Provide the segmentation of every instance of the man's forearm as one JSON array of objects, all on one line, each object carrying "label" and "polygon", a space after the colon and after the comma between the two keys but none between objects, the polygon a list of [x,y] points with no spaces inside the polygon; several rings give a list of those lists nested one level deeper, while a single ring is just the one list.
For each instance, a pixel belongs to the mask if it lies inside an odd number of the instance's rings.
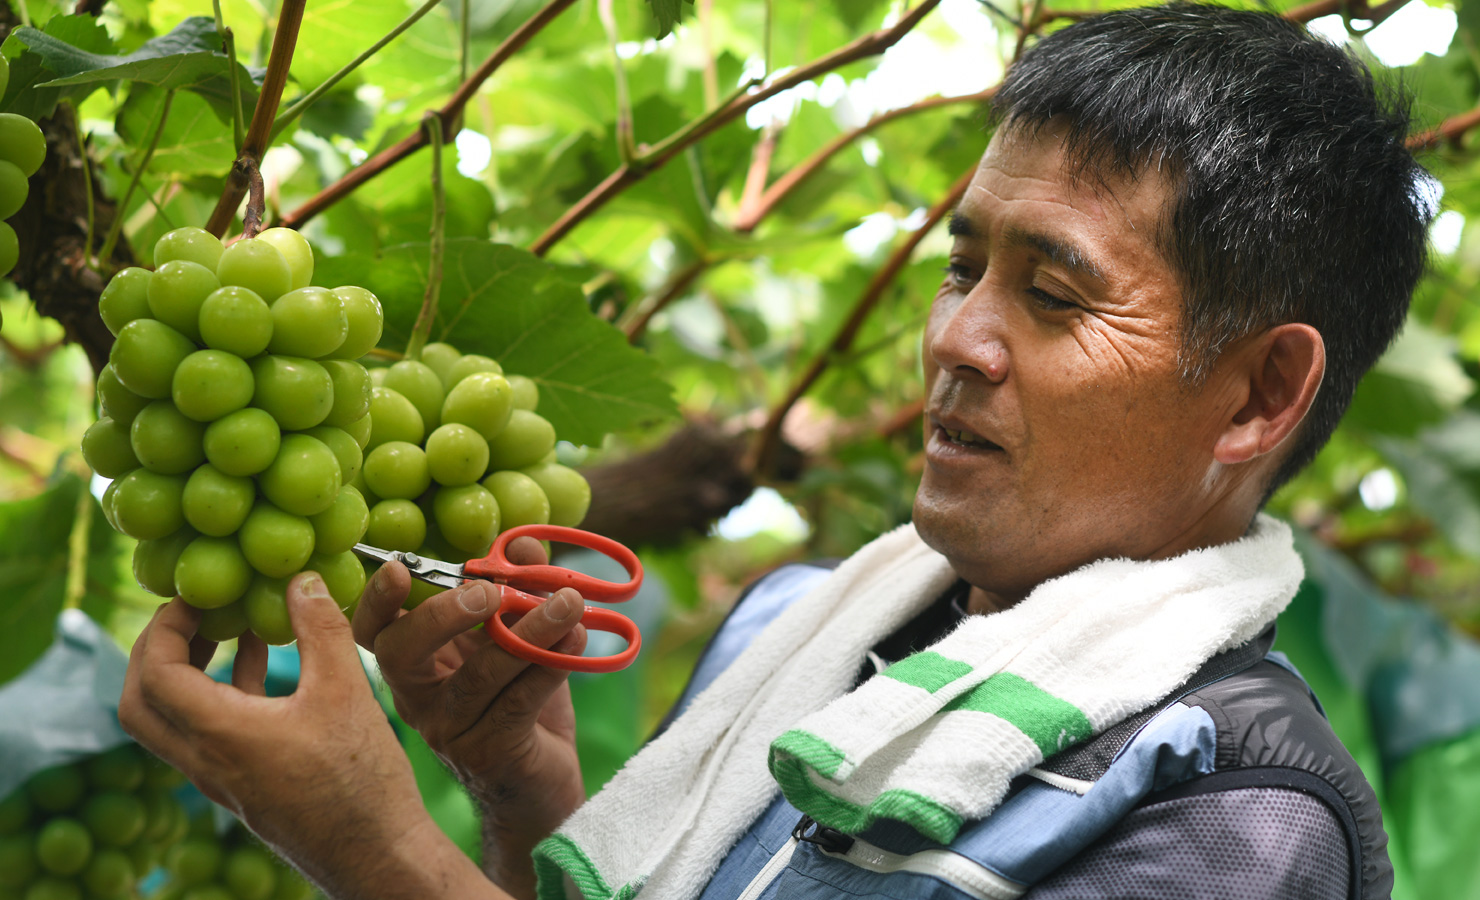
[{"label": "man's forearm", "polygon": [[533,900],[536,894],[536,881],[532,858],[532,850],[545,835],[530,835],[527,829],[513,827],[492,814],[486,804],[481,804],[482,824],[482,869],[487,878],[514,897],[523,900]]},{"label": "man's forearm", "polygon": [[425,900],[429,898],[457,898],[461,900],[512,900],[512,895],[489,880],[469,858],[428,819],[390,846],[357,849],[362,857],[357,863],[345,864],[341,858],[328,867],[323,867],[321,861],[311,859],[299,861],[306,874],[334,900]]}]

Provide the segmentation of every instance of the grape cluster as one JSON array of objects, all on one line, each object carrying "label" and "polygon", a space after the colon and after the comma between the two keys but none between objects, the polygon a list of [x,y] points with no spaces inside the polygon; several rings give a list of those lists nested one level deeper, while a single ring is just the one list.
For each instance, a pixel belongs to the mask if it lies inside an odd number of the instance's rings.
[{"label": "grape cluster", "polygon": [[191,826],[186,811],[172,793],[184,778],[131,742],[79,762],[40,771],[0,803],[0,898],[23,900],[111,900],[136,896],[137,883],[158,866],[168,849],[186,837]]},{"label": "grape cluster", "polygon": [[[536,413],[539,397],[536,383],[520,375],[504,375],[498,362],[486,356],[462,353],[446,343],[431,343],[423,349],[420,361],[406,360],[372,371],[371,432],[361,470],[352,483],[371,505],[365,542],[383,548],[418,552],[433,558],[460,561],[484,555],[499,532],[523,524],[578,525],[590,503],[590,487],[579,473],[555,461],[556,432],[550,422]],[[413,604],[436,590],[419,582],[413,584]]]},{"label": "grape cluster", "polygon": [[218,835],[210,816],[203,816],[190,823],[188,835],[168,851],[164,860],[168,879],[162,890],[152,895],[153,900],[304,900],[316,896],[314,889],[296,871],[281,864],[274,855],[244,829],[234,824],[225,835]]},{"label": "grape cluster", "polygon": [[154,249],[155,271],[126,267],[110,281],[99,299],[99,315],[117,338],[96,385],[103,415],[82,437],[82,454],[96,473],[113,480],[102,497],[102,510],[113,528],[139,541],[133,557],[134,576],[145,589],[165,597],[177,595],[203,611],[200,635],[221,642],[250,629],[272,644],[294,640],[284,598],[288,578],[307,568],[319,572],[341,608],[349,609],[363,591],[365,572],[350,548],[361,539],[370,517],[366,500],[353,486],[372,432],[370,375],[356,360],[376,345],[383,327],[379,300],[363,287],[312,288],[313,250],[298,232],[277,227],[223,249],[221,241],[200,228],[180,228],[161,236]]},{"label": "grape cluster", "polygon": [[[39,127],[27,117],[3,112],[0,116],[0,219],[7,219],[16,214],[27,199],[29,187],[28,178],[37,171],[45,157],[45,139]],[[9,224],[0,221],[0,276],[9,273],[18,261],[19,251],[17,234]],[[9,77],[9,63],[0,55],[0,97],[5,93]]]}]

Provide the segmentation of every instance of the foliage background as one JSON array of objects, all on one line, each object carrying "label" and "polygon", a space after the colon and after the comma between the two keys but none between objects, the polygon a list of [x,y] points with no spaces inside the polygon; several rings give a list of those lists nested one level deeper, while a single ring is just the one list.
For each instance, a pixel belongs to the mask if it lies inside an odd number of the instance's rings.
[{"label": "foliage background", "polygon": [[[451,125],[443,156],[448,254],[437,335],[540,380],[571,459],[593,467],[642,459],[682,429],[701,425],[728,440],[739,490],[716,508],[680,496],[664,529],[642,533],[644,559],[669,598],[639,669],[589,695],[606,771],[631,750],[674,698],[698,649],[746,580],[788,558],[843,555],[907,518],[920,464],[919,330],[949,244],[931,220],[986,144],[980,100],[1025,39],[1117,2],[990,3],[985,0],[554,0],[563,10],[473,92]],[[1385,590],[1480,636],[1480,310],[1474,288],[1480,268],[1480,187],[1467,114],[1480,100],[1480,1],[1391,0],[1374,10],[1357,1],[1316,3],[1291,14],[1350,45],[1416,98],[1417,129],[1452,126],[1425,154],[1440,206],[1432,259],[1403,336],[1360,388],[1350,414],[1320,458],[1271,504]],[[16,223],[25,258],[36,257],[42,215],[63,216],[89,238],[60,274],[84,286],[131,257],[147,261],[154,239],[175,226],[206,223],[236,156],[228,64],[206,0],[117,0],[97,5],[21,0],[4,25],[13,78],[0,107],[44,120],[67,171],[42,170]],[[530,0],[471,0],[464,54],[458,3],[440,4],[285,127],[262,161],[269,219],[300,226],[319,252],[318,284],[366,283],[388,307],[386,359],[401,350],[426,279],[433,161],[422,148],[310,217],[303,204],[420,128],[424,112],[441,106],[475,66],[546,5]],[[25,263],[0,289],[0,535],[0,680],[39,654],[63,605],[86,609],[127,646],[154,606],[128,574],[129,542],[102,525],[76,445],[93,414],[90,359],[101,351],[81,327]],[[323,1],[308,4],[283,106],[320,84],[413,12],[413,3]],[[218,16],[234,33],[249,116],[280,10],[274,0],[221,0]],[[836,64],[814,62],[870,34],[876,50]],[[58,185],[91,174],[93,190],[81,208]],[[749,97],[800,72],[800,85],[753,106]],[[101,260],[94,255],[116,217],[121,249]],[[808,371],[821,372],[796,403],[789,395]],[[591,202],[615,176],[620,190],[601,206]],[[710,518],[749,495],[751,499],[712,529]],[[807,180],[788,181],[835,146]],[[581,218],[567,234],[550,229],[573,212]],[[1289,12],[1286,2],[1243,4]],[[689,143],[694,124],[713,129]]]}]

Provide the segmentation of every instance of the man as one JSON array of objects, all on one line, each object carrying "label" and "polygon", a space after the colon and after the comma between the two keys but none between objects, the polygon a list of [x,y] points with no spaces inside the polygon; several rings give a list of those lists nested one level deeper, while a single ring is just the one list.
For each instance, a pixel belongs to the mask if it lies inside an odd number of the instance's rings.
[{"label": "man", "polygon": [[[1014,66],[996,99],[999,124],[950,228],[956,241],[924,335],[926,460],[912,525],[878,540],[836,570],[789,566],[762,581],[717,636],[675,720],[600,794],[584,805],[565,673],[523,664],[470,630],[497,609],[496,590],[475,582],[404,613],[406,570],[388,565],[373,579],[353,620],[353,638],[376,654],[401,712],[465,784],[485,811],[484,875],[437,832],[419,801],[409,768],[364,682],[349,631],[315,575],[295,579],[288,597],[303,660],[303,681],[292,698],[263,698],[264,647],[243,638],[230,687],[199,673],[214,648],[194,637],[195,614],[178,600],[162,609],[134,648],[120,719],[335,897],[534,896],[536,855],[542,896],[1300,897],[1385,897],[1392,877],[1374,796],[1295,678],[1266,657],[1274,620],[1301,576],[1285,527],[1256,513],[1272,491],[1313,458],[1349,402],[1354,386],[1399,329],[1424,260],[1423,174],[1402,146],[1406,119],[1378,103],[1370,75],[1349,57],[1273,16],[1192,6],[1114,12],[1048,36]],[[573,653],[585,646],[579,597],[562,590],[515,627],[530,642]]]}]

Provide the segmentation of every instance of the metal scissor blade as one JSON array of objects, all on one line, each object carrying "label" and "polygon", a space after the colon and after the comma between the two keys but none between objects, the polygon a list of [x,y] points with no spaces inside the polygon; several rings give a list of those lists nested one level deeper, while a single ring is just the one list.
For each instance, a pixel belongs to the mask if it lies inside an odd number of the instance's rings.
[{"label": "metal scissor blade", "polygon": [[356,544],[352,550],[360,556],[383,563],[394,560],[402,563],[413,577],[428,583],[445,588],[458,587],[465,579],[463,564],[446,562],[422,556],[409,552],[387,550],[365,544]]}]

